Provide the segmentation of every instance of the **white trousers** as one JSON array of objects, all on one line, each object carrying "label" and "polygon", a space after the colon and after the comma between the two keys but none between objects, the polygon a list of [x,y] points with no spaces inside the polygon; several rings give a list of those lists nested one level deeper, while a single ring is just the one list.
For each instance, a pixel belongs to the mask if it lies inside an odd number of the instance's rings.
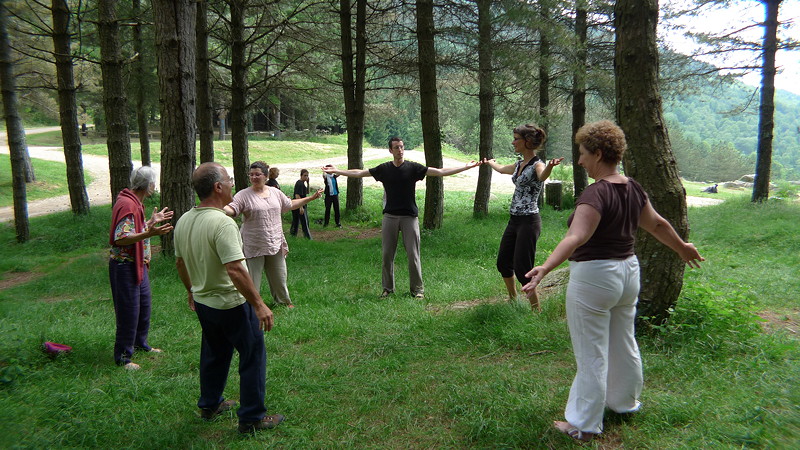
[{"label": "white trousers", "polygon": [[642,365],[638,346],[634,336],[634,324],[640,277],[638,259],[634,256],[624,260],[601,260],[582,262],[570,262],[570,278],[566,294],[566,311],[573,349],[577,365],[577,373],[574,379],[565,411],[566,420],[581,431],[595,433],[602,432],[604,407],[619,413],[633,412],[639,409],[639,398],[643,384]]},{"label": "white trousers", "polygon": [[291,300],[289,294],[287,284],[287,270],[284,253],[280,251],[277,254],[261,256],[253,258],[247,258],[246,262],[250,275],[257,290],[261,292],[261,275],[264,270],[266,273],[271,295],[275,302],[283,304],[291,304]]}]

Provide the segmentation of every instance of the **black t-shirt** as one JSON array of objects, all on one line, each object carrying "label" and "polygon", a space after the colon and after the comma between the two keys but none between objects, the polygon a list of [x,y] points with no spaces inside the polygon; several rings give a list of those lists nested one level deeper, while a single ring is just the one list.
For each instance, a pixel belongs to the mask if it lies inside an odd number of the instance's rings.
[{"label": "black t-shirt", "polygon": [[[640,185],[630,177],[627,183],[613,183],[603,180],[598,181],[584,189],[575,206],[586,204],[597,210],[601,216],[600,222],[591,238],[583,245],[577,248],[568,259],[572,261],[584,261],[610,259],[625,259],[634,254],[634,243],[641,213],[648,200],[648,196]],[[574,216],[574,212],[569,218],[567,224],[571,225]]]},{"label": "black t-shirt", "polygon": [[304,198],[306,197],[308,193],[308,189],[305,182],[301,180],[298,180],[295,184],[293,193],[293,198],[295,198],[294,196],[299,196],[299,198]]},{"label": "black t-shirt", "polygon": [[369,169],[370,174],[378,181],[382,182],[385,192],[383,213],[388,214],[417,217],[418,209],[415,200],[415,183],[425,178],[428,167],[412,161],[405,161],[398,167],[394,165],[393,161],[389,161],[373,168]]}]

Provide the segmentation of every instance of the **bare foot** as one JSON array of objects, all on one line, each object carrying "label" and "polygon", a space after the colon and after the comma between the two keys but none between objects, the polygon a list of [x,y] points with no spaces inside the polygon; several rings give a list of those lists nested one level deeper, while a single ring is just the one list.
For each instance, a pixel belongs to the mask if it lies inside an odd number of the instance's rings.
[{"label": "bare foot", "polygon": [[132,362],[126,363],[128,364],[123,365],[123,368],[127,370],[139,370],[140,368],[141,367],[137,364]]}]

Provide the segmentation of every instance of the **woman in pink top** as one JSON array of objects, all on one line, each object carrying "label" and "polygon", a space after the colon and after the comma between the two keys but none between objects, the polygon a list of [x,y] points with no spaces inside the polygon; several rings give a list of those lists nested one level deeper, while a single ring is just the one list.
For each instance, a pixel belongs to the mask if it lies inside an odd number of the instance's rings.
[{"label": "woman in pink top", "polygon": [[262,271],[266,272],[272,297],[278,303],[293,307],[287,288],[287,274],[285,258],[288,253],[288,245],[282,229],[281,214],[301,207],[321,196],[321,189],[312,195],[301,199],[291,199],[278,189],[266,185],[269,166],[261,160],[250,164],[249,177],[252,186],[236,193],[232,202],[224,208],[227,215],[234,217],[243,215],[241,230],[243,250],[250,275],[255,286],[260,289]]}]

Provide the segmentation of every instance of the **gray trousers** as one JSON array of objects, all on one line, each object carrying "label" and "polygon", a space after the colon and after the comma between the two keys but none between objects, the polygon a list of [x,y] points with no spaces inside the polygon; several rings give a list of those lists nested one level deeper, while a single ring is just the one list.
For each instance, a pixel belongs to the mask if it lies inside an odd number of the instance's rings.
[{"label": "gray trousers", "polygon": [[292,303],[289,294],[287,284],[287,270],[284,256],[280,250],[276,255],[268,255],[246,259],[247,267],[256,289],[260,292],[262,270],[266,273],[271,295],[275,302],[288,305]]},{"label": "gray trousers", "polygon": [[383,215],[381,235],[382,239],[382,286],[385,291],[395,292],[394,271],[394,260],[396,253],[398,241],[398,236],[402,231],[403,241],[408,261],[408,269],[410,281],[410,290],[413,295],[424,293],[420,257],[420,234],[418,218],[411,216],[400,216],[388,214]]}]

